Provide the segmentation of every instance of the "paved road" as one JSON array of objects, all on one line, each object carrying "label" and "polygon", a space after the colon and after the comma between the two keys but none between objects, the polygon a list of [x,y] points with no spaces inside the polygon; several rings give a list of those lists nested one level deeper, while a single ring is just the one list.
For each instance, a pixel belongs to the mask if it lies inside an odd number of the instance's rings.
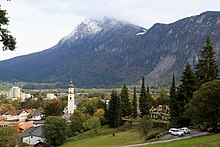
[{"label": "paved road", "polygon": [[206,132],[203,132],[195,134],[188,136],[180,137],[172,139],[166,140],[164,140],[152,142],[139,144],[135,144],[123,146],[119,146],[122,147],[128,147],[141,146],[151,144],[155,144],[159,143],[168,142],[179,140],[188,139],[193,137],[202,136],[210,134],[211,133]]}]

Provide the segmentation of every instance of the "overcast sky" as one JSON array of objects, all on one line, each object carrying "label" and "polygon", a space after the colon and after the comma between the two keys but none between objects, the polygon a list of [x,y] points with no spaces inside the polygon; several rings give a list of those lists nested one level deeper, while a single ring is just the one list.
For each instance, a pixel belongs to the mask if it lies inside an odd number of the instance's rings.
[{"label": "overcast sky", "polygon": [[105,16],[109,16],[135,24],[149,29],[154,23],[171,23],[183,18],[199,14],[206,11],[219,11],[220,7],[220,0],[9,0],[11,1],[4,0],[0,0],[1,8],[7,11],[10,22],[9,29],[14,37],[16,37],[17,43],[17,47],[15,51],[4,51],[0,50],[0,60],[11,58],[16,56],[23,55],[44,50],[56,45],[60,39],[74,30],[75,26],[81,23],[86,18],[96,18],[100,19]]}]

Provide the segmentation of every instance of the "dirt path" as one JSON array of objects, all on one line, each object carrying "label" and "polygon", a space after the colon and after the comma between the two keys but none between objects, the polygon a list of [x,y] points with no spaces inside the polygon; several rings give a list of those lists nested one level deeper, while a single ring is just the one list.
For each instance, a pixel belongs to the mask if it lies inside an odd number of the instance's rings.
[{"label": "dirt path", "polygon": [[192,133],[188,134],[184,135],[186,136],[181,137],[175,136],[168,134],[163,137],[158,141],[146,143],[139,144],[135,144],[123,146],[119,146],[122,147],[128,147],[141,146],[151,144],[155,144],[159,143],[168,142],[179,140],[188,139],[194,137],[202,136],[210,134],[211,133],[205,132],[195,132],[193,131]]}]

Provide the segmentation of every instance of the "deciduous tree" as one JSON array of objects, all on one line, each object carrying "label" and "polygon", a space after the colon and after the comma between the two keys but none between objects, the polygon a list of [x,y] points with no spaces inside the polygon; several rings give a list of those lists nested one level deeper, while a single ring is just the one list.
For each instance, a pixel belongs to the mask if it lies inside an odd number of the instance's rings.
[{"label": "deciduous tree", "polygon": [[76,110],[75,109],[74,114],[71,115],[70,120],[70,127],[72,131],[72,134],[76,134],[81,132],[84,131],[83,124],[86,120],[91,118],[92,117],[88,114],[85,114],[80,111]]},{"label": "deciduous tree", "polygon": [[19,144],[20,140],[19,134],[18,133],[16,129],[11,127],[0,127],[0,147],[10,147],[17,146]]},{"label": "deciduous tree", "polygon": [[94,129],[96,134],[97,134],[97,130],[99,126],[100,127],[101,126],[101,122],[99,118],[97,117],[91,117],[91,118],[86,120],[83,124],[84,129],[87,130]]},{"label": "deciduous tree", "polygon": [[10,31],[8,30],[6,26],[10,25],[9,24],[9,20],[7,16],[6,17],[7,13],[6,10],[2,10],[0,6],[0,38],[1,36],[0,42],[4,43],[3,44],[3,47],[2,47],[4,51],[7,50],[14,50],[16,47],[16,42],[15,38],[11,35],[10,36]]},{"label": "deciduous tree", "polygon": [[62,102],[58,99],[52,99],[54,100],[50,100],[47,104],[45,108],[45,114],[46,118],[48,116],[61,116],[63,112],[63,107]]},{"label": "deciduous tree", "polygon": [[46,139],[46,141],[49,145],[53,146],[57,146],[63,144],[68,137],[69,133],[69,128],[67,123],[66,120],[59,116],[48,116],[45,121],[45,123],[43,127],[44,131],[44,135]]},{"label": "deciduous tree", "polygon": [[209,124],[210,125],[216,129],[220,119],[220,80],[213,80],[213,81],[203,84],[198,90],[194,92],[193,97],[193,99],[191,99],[188,105],[187,115],[189,115],[192,120],[197,123],[208,122]]},{"label": "deciduous tree", "polygon": [[145,115],[140,121],[138,127],[139,130],[141,135],[144,136],[145,140],[147,140],[147,137],[149,132],[153,127],[153,123],[150,119],[150,116],[149,115]]}]

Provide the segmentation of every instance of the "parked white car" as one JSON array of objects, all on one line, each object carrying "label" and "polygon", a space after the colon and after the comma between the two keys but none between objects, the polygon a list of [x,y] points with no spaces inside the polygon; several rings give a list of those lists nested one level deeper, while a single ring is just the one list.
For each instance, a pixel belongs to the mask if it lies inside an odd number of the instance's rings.
[{"label": "parked white car", "polygon": [[189,134],[190,133],[190,129],[186,127],[181,128],[179,129],[185,133],[185,134]]},{"label": "parked white car", "polygon": [[183,136],[184,134],[184,132],[179,129],[173,128],[172,127],[169,131],[170,134],[177,136]]}]

